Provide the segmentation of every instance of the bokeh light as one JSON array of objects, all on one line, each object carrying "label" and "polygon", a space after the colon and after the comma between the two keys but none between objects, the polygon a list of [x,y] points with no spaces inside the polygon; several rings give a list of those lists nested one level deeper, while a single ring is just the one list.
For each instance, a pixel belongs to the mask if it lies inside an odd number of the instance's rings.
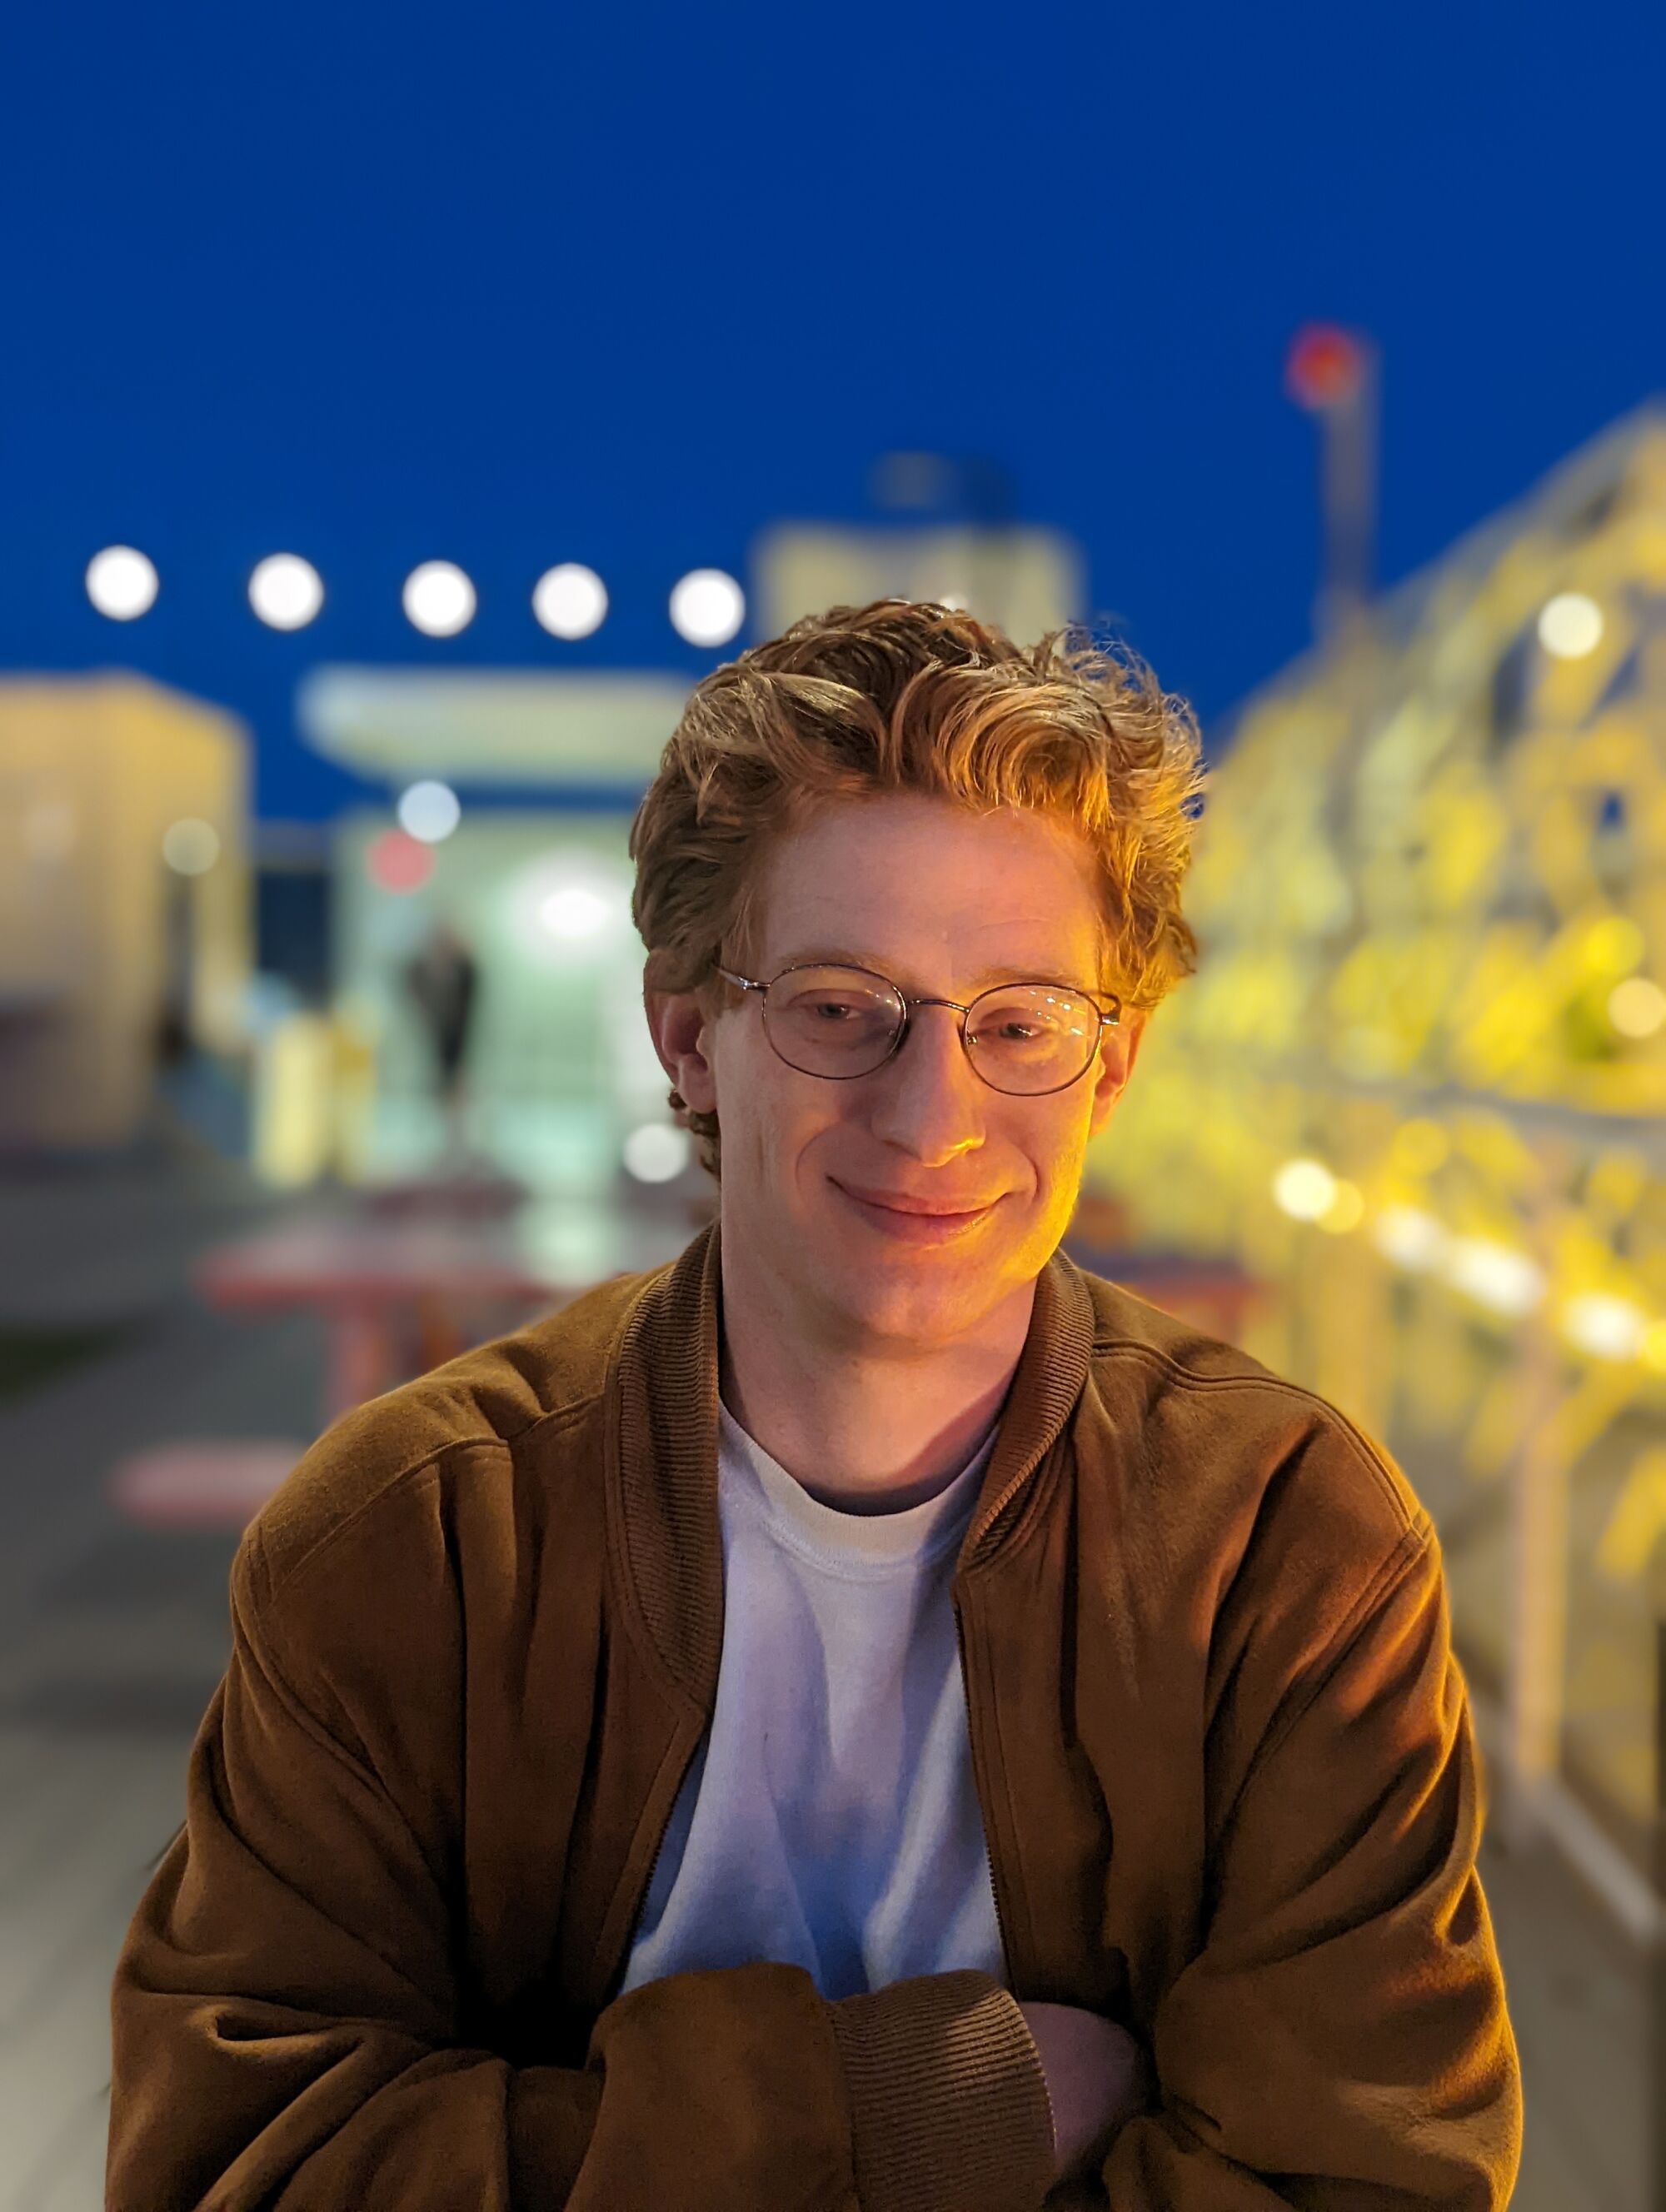
[{"label": "bokeh light", "polygon": [[544,929],[553,937],[567,942],[581,942],[598,937],[606,929],[611,916],[608,902],[599,891],[576,883],[547,893],[538,907],[539,919]]},{"label": "bokeh light", "polygon": [[1608,1293],[1584,1292],[1567,1300],[1561,1315],[1562,1328],[1569,1340],[1593,1357],[1610,1360],[1633,1360],[1640,1354],[1648,1327],[1648,1316],[1633,1302]]},{"label": "bokeh light", "polygon": [[1444,1272],[1447,1281],[1476,1302],[1500,1314],[1517,1318],[1532,1311],[1544,1296],[1546,1285],[1543,1273],[1528,1255],[1486,1237],[1462,1237],[1452,1239],[1445,1256]]},{"label": "bokeh light", "polygon": [[367,851],[364,868],[368,880],[380,890],[398,894],[408,893],[422,888],[432,877],[435,860],[431,848],[399,830],[389,830],[374,839]]},{"label": "bokeh light", "polygon": [[607,591],[594,571],[578,562],[564,562],[550,568],[539,578],[532,595],[535,617],[549,634],[565,640],[575,640],[592,634],[604,620],[609,605]]},{"label": "bokeh light", "polygon": [[434,637],[458,635],[472,619],[477,605],[475,589],[466,573],[452,562],[434,561],[421,564],[407,576],[401,597],[404,611],[414,628]]},{"label": "bokeh light", "polygon": [[507,891],[510,927],[517,943],[539,964],[563,969],[585,969],[610,957],[635,938],[631,918],[631,878],[628,869],[615,860],[606,860],[587,845],[557,845],[540,852],[517,872]]},{"label": "bokeh light", "polygon": [[248,588],[250,604],[256,615],[270,627],[285,631],[303,628],[315,618],[323,605],[323,584],[316,569],[307,561],[294,554],[278,553],[260,560],[251,574]]},{"label": "bokeh light", "polygon": [[679,635],[690,643],[708,647],[726,643],[739,632],[745,617],[745,603],[742,589],[733,578],[720,569],[704,568],[690,572],[681,578],[670,594],[670,617]]},{"label": "bokeh light", "polygon": [[147,613],[157,597],[160,581],[155,566],[144,554],[130,546],[120,545],[106,548],[94,556],[85,572],[86,590],[94,607],[111,620],[129,621]]},{"label": "bokeh light", "polygon": [[427,845],[436,844],[452,835],[459,825],[462,808],[456,794],[448,785],[436,780],[423,780],[407,787],[396,806],[399,825],[408,836]]},{"label": "bokeh light", "polygon": [[1621,1036],[1639,1039],[1655,1035],[1666,1023],[1666,992],[1649,977],[1633,976],[1616,985],[1606,1001],[1606,1011],[1612,1027]]},{"label": "bokeh light", "polygon": [[1391,1262],[1411,1272],[1427,1273],[1442,1265],[1450,1242],[1450,1232],[1437,1217],[1420,1208],[1402,1206],[1387,1206],[1377,1218],[1371,1234],[1377,1248]]},{"label": "bokeh light", "polygon": [[198,817],[183,817],[172,823],[163,835],[161,848],[165,863],[176,872],[190,877],[204,874],[214,866],[221,852],[221,839],[211,824]]},{"label": "bokeh light", "polygon": [[1335,1183],[1330,1203],[1317,1218],[1319,1227],[1332,1235],[1346,1233],[1359,1225],[1365,1213],[1365,1197],[1357,1185],[1345,1179],[1338,1179]]},{"label": "bokeh light", "polygon": [[678,1126],[664,1123],[647,1123],[632,1129],[625,1138],[622,1147],[624,1168],[636,1180],[652,1184],[672,1181],[686,1168],[692,1152],[688,1133]]},{"label": "bokeh light", "polygon": [[1594,650],[1601,640],[1604,628],[1602,612],[1596,603],[1585,594],[1572,592],[1558,594],[1547,603],[1539,616],[1537,632],[1541,644],[1553,656],[1564,659],[1583,658]]},{"label": "bokeh light", "polygon": [[1322,1163],[1310,1158],[1298,1158],[1282,1164],[1273,1180],[1274,1197],[1280,1209],[1293,1218],[1316,1222],[1331,1207],[1336,1194],[1336,1179]]}]

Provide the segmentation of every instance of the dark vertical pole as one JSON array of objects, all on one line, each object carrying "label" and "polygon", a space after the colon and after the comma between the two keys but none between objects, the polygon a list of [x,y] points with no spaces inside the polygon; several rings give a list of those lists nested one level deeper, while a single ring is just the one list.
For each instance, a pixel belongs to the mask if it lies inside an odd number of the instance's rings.
[{"label": "dark vertical pole", "polygon": [[1322,576],[1315,606],[1316,633],[1320,641],[1353,644],[1363,629],[1373,586],[1377,518],[1379,362],[1377,346],[1366,335],[1329,325],[1310,325],[1297,334],[1286,360],[1286,388],[1301,406],[1319,416],[1321,447]]},{"label": "dark vertical pole", "polygon": [[1351,392],[1322,412],[1322,497],[1325,519],[1326,572],[1319,605],[1319,629],[1321,636],[1350,638],[1357,632],[1373,589],[1377,526],[1379,360],[1374,343],[1357,337],[1358,374]]}]

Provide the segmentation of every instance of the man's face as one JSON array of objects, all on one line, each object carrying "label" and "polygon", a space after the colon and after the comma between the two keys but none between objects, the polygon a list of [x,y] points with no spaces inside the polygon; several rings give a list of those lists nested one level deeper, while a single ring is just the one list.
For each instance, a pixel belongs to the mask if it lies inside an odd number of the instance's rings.
[{"label": "man's face", "polygon": [[[927,1348],[965,1335],[1037,1275],[1061,1241],[1075,1206],[1086,1143],[1106,1122],[1136,1055],[1142,1018],[1104,1031],[1100,1056],[1075,1085],[1044,1096],[1012,1096],[988,1086],[971,1066],[949,1007],[917,1007],[901,1048],[874,1073],[830,1081],[785,1065],[765,1036],[759,993],[747,993],[709,1020],[688,994],[648,1001],[660,1057],[691,1108],[718,1112],[721,1131],[721,1216],[726,1266],[758,1271],[772,1297],[824,1341],[878,1352]],[[766,982],[794,963],[830,959],[876,970],[907,996],[930,995],[965,1004],[1000,980],[1043,980],[1099,990],[1101,932],[1085,845],[1068,827],[1019,809],[981,817],[933,796],[891,794],[824,803],[771,854],[761,886],[759,941],[747,974]],[[852,1194],[901,1195],[977,1213],[968,1225],[926,1240]]]}]

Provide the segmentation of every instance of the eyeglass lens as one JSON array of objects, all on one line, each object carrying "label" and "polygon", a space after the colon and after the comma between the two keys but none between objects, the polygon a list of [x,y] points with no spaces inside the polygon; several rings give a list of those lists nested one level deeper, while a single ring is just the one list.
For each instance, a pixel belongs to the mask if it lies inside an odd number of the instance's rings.
[{"label": "eyeglass lens", "polygon": [[[897,990],[860,970],[832,965],[798,969],[774,980],[764,997],[764,1021],[769,1041],[784,1060],[801,1072],[833,1078],[851,1078],[876,1070],[888,1056],[904,1022],[906,1009]],[[976,1070],[993,1087],[1012,1093],[1041,1093],[1061,1087],[1083,1074],[1097,1049],[1102,1029],[1098,1008],[1085,997],[1049,984],[1000,986],[974,1000],[966,1019],[966,1041]]]}]

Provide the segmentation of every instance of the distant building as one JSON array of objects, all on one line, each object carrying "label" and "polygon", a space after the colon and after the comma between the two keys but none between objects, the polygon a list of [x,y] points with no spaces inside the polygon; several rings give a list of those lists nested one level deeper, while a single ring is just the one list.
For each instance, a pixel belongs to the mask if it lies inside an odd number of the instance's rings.
[{"label": "distant building", "polygon": [[15,1151],[112,1147],[141,1130],[161,1074],[198,1051],[231,1055],[241,1050],[252,948],[246,848],[249,736],[232,715],[138,676],[125,673],[0,679],[0,1146]]}]

